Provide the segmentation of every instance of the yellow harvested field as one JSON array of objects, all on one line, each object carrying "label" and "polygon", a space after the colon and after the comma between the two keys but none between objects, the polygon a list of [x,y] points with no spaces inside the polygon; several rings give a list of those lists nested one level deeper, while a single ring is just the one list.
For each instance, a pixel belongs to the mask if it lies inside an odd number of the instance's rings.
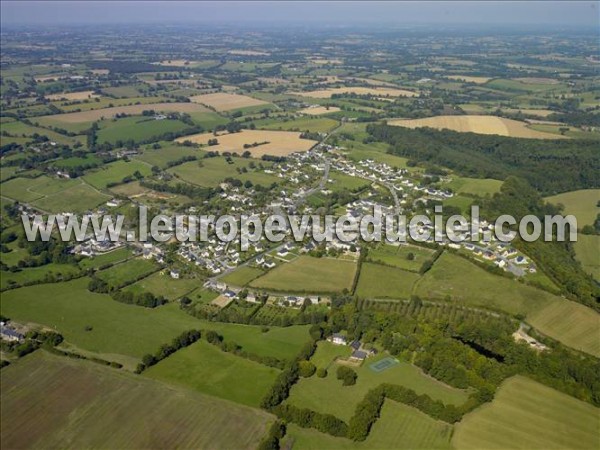
[{"label": "yellow harvested field", "polygon": [[[210,146],[210,150],[222,152],[236,152],[241,155],[246,150],[250,151],[253,157],[261,157],[264,155],[285,156],[295,152],[303,152],[307,151],[314,146],[317,142],[313,140],[301,139],[299,132],[257,130],[243,130],[238,133],[223,134],[215,137],[218,141],[218,145]],[[214,133],[204,133],[194,135],[186,136],[176,139],[177,142],[189,141],[200,144],[207,144],[209,140],[215,138]],[[261,144],[254,147],[244,148],[244,144],[252,145],[256,143]]]},{"label": "yellow harvested field", "polygon": [[483,84],[491,80],[491,78],[487,77],[476,76],[454,75],[450,75],[446,77],[453,80],[475,83],[479,84]]},{"label": "yellow harvested field", "polygon": [[343,61],[340,59],[335,59],[315,58],[309,58],[310,62],[314,64],[322,65],[331,64],[340,65],[338,64],[343,64]]},{"label": "yellow harvested field", "polygon": [[57,75],[43,76],[33,77],[37,84],[38,83],[42,83],[50,81],[57,81],[68,76],[63,74],[64,75]]},{"label": "yellow harvested field", "polygon": [[532,115],[542,117],[546,117],[550,115],[551,114],[555,113],[555,111],[544,109],[524,109],[508,108],[504,108],[503,111],[510,113],[517,113],[521,112],[523,114],[528,115]]},{"label": "yellow harvested field", "polygon": [[90,70],[90,72],[95,75],[108,75],[110,72],[110,70],[108,69],[94,69]]},{"label": "yellow harvested field", "polygon": [[218,93],[198,95],[190,97],[191,102],[202,104],[215,109],[217,111],[227,111],[235,109],[269,104],[267,102],[247,96],[237,94],[223,93]]},{"label": "yellow harvested field", "polygon": [[555,139],[566,138],[563,136],[541,132],[527,128],[526,123],[509,119],[486,115],[454,115],[450,116],[439,116],[420,119],[397,119],[388,121],[388,125],[401,126],[411,128],[415,128],[428,127],[438,129],[447,129],[462,132],[470,132],[484,134],[507,136],[513,137],[547,139]]},{"label": "yellow harvested field", "polygon": [[80,123],[99,120],[103,118],[111,118],[119,114],[140,114],[146,110],[154,110],[158,112],[204,112],[208,110],[201,105],[193,103],[148,103],[150,104],[133,105],[105,108],[94,110],[45,116],[41,118],[48,118],[55,121],[70,123]]},{"label": "yellow harvested field", "polygon": [[99,97],[99,95],[93,93],[95,92],[90,90],[88,91],[72,92],[68,93],[54,94],[46,95],[45,98],[52,101],[63,100],[73,101],[74,100],[82,100]]},{"label": "yellow harvested field", "polygon": [[320,115],[340,111],[340,109],[341,108],[329,106],[331,107],[319,106],[315,106],[313,107],[309,107],[298,111],[299,113],[309,115]]},{"label": "yellow harvested field", "polygon": [[282,78],[272,77],[258,77],[258,80],[265,83],[270,84],[280,85],[283,84],[289,84],[290,82],[291,81]]},{"label": "yellow harvested field", "polygon": [[234,298],[230,298],[225,296],[226,295],[220,295],[213,300],[212,300],[211,304],[220,308],[224,308],[234,301]]},{"label": "yellow harvested field", "polygon": [[262,51],[248,50],[231,50],[227,53],[234,55],[249,56],[266,56],[270,55],[270,53]]},{"label": "yellow harvested field", "polygon": [[292,92],[292,94],[315,98],[330,98],[335,94],[351,94],[353,93],[359,95],[371,95],[379,97],[413,97],[418,95],[418,93],[411,91],[402,89],[386,88],[349,87],[339,87],[335,88],[304,92]]}]

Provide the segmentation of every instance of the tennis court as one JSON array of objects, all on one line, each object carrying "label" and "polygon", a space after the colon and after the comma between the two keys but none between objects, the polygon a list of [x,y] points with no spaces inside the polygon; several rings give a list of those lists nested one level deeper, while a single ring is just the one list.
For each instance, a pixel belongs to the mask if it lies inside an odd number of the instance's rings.
[{"label": "tennis court", "polygon": [[386,357],[374,363],[372,363],[369,367],[371,370],[378,373],[383,371],[400,363],[397,359],[390,357]]}]

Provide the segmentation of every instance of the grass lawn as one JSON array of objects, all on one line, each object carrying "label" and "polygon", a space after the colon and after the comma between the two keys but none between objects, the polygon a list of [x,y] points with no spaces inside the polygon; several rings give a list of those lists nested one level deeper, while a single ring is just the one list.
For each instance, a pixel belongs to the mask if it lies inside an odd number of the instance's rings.
[{"label": "grass lawn", "polygon": [[140,277],[153,272],[158,268],[152,261],[140,258],[135,258],[102,271],[98,273],[98,278],[108,283],[112,287],[119,287]]},{"label": "grass lawn", "polygon": [[99,125],[100,129],[97,134],[99,144],[108,143],[114,144],[118,141],[125,142],[132,139],[135,142],[155,140],[159,137],[167,133],[178,133],[192,127],[178,120],[165,119],[163,120],[156,120],[152,117],[133,116],[124,118],[101,121]]},{"label": "grass lawn", "polygon": [[151,166],[140,161],[133,160],[129,161],[120,160],[105,165],[101,168],[88,173],[84,177],[86,182],[99,189],[104,189],[110,184],[117,184],[122,182],[125,177],[132,177],[135,172],[138,171],[144,176],[151,174]]},{"label": "grass lawn", "polygon": [[[341,191],[345,191],[349,190],[355,192],[363,189],[370,185],[371,181],[356,177],[333,171],[329,173],[329,179],[326,185],[326,189],[329,189],[335,192]],[[329,180],[333,180],[330,183]]]},{"label": "grass lawn", "polygon": [[356,442],[343,438],[338,438],[310,429],[304,429],[292,424],[288,425],[287,434],[284,443],[293,440],[295,449],[312,450],[333,449],[340,450],[352,449],[356,450],[365,449],[403,449],[418,450],[451,449],[450,441],[453,427],[446,423],[436,420],[414,408],[389,400],[385,400],[380,416],[373,426],[367,439],[362,442]]},{"label": "grass lawn", "polygon": [[598,281],[600,281],[600,258],[598,250],[600,249],[600,236],[594,235],[588,235],[578,234],[578,241],[574,245],[576,257],[581,263],[585,271],[590,274]]},{"label": "grass lawn", "polygon": [[512,314],[524,314],[528,322],[541,332],[567,345],[600,357],[600,342],[597,338],[600,328],[600,315],[587,307],[513,280],[491,274],[458,256],[444,253],[416,285],[415,293],[423,298],[444,299],[448,296],[457,303],[500,310]]},{"label": "grass lawn", "polygon": [[256,278],[257,278],[265,273],[263,270],[256,268],[247,266],[243,266],[226,275],[219,280],[235,286],[244,286]]},{"label": "grass lawn", "polygon": [[132,255],[131,251],[124,247],[117,249],[112,251],[101,255],[97,255],[93,257],[87,257],[83,259],[79,262],[79,266],[84,269],[93,268],[97,268],[107,264],[118,262],[126,259]]},{"label": "grass lawn", "polygon": [[497,449],[572,448],[587,449],[598,448],[598,437],[600,433],[600,409],[524,377],[516,376],[505,381],[497,392],[492,403],[486,404],[464,417],[462,421],[456,425],[452,443],[455,448],[466,449]]},{"label": "grass lawn", "polygon": [[237,405],[209,396],[89,362],[55,356],[39,350],[2,369],[1,385],[2,435],[3,447],[10,448],[216,448],[256,448],[273,417],[260,410]]},{"label": "grass lawn", "polygon": [[144,372],[146,376],[166,382],[184,386],[200,392],[250,406],[257,407],[279,373],[279,370],[222,351],[217,347],[202,340],[190,346],[175,353]]},{"label": "grass lawn", "polygon": [[94,209],[111,198],[111,196],[106,194],[101,193],[87,184],[82,183],[68,188],[63,191],[52,194],[31,203],[35,206],[43,210],[55,213],[68,212],[80,213]]},{"label": "grass lawn", "polygon": [[[197,185],[209,187],[216,187],[226,178],[230,177],[238,179],[244,182],[249,180],[254,184],[259,184],[263,186],[269,186],[273,183],[278,183],[280,179],[270,174],[265,173],[257,169],[252,169],[248,167],[252,160],[241,158],[232,158],[233,163],[229,165],[224,157],[214,157],[186,163],[169,169],[169,172],[173,173],[184,181]],[[238,173],[237,169],[247,168],[248,173]],[[264,163],[262,164],[266,167],[269,165]]]},{"label": "grass lawn", "polygon": [[[53,276],[75,274],[79,272],[79,268],[77,266],[69,264],[59,264],[52,263],[37,267],[25,268],[18,272],[2,272],[0,278],[0,287],[5,288],[14,284],[21,284],[28,282],[41,281],[45,280],[47,276]],[[22,253],[22,257],[26,257],[26,253]]]},{"label": "grass lawn", "polygon": [[466,193],[480,196],[491,195],[499,191],[503,181],[492,179],[481,179],[461,177],[455,177],[449,184],[442,186],[450,188],[456,193],[461,194]]},{"label": "grass lawn", "polygon": [[384,266],[379,264],[369,263],[363,263],[361,267],[361,271],[356,291],[357,296],[365,298],[392,298],[407,299],[411,296],[414,283],[420,278],[418,274],[393,267]]},{"label": "grass lawn", "polygon": [[333,365],[336,358],[345,358],[350,356],[352,352],[351,347],[343,345],[336,345],[327,341],[320,341],[317,345],[315,352],[311,358],[311,360],[317,368],[327,368]]},{"label": "grass lawn", "polygon": [[574,215],[577,219],[578,228],[581,228],[585,225],[592,225],[598,214],[600,214],[600,209],[597,205],[600,200],[600,189],[585,189],[565,193],[550,197],[546,197],[545,200],[551,203],[564,205],[564,210],[563,214],[570,215]]},{"label": "grass lawn", "polygon": [[[392,266],[409,271],[418,272],[422,265],[426,260],[430,259],[434,251],[426,248],[412,245],[402,245],[396,246],[383,244],[369,251],[367,258],[370,262],[380,263]],[[413,259],[408,259],[409,254],[413,254]]]},{"label": "grass lawn", "polygon": [[252,281],[249,286],[261,289],[280,291],[295,292],[323,293],[340,292],[344,289],[351,289],[356,270],[356,262],[329,258],[316,258],[308,256],[301,256],[291,262],[282,264],[270,271],[265,275]]},{"label": "grass lawn", "polygon": [[287,402],[296,406],[309,408],[319,412],[332,414],[348,422],[354,414],[356,406],[364,397],[369,390],[378,386],[383,383],[398,384],[414,390],[419,394],[427,394],[436,400],[440,400],[446,403],[459,405],[465,402],[468,397],[467,392],[446,385],[426,375],[417,367],[405,362],[401,362],[382,372],[377,373],[369,368],[370,364],[389,355],[382,354],[376,357],[367,359],[362,366],[354,369],[358,376],[356,384],[352,386],[343,386],[341,380],[337,380],[335,372],[338,364],[332,364],[328,371],[327,377],[319,378],[315,375],[309,378],[303,378],[292,388]]},{"label": "grass lawn", "polygon": [[203,284],[203,280],[186,278],[174,279],[169,275],[169,271],[165,270],[153,274],[131,285],[127,286],[124,290],[136,293],[150,292],[157,296],[161,295],[169,300],[175,300],[191,292],[195,289]]}]

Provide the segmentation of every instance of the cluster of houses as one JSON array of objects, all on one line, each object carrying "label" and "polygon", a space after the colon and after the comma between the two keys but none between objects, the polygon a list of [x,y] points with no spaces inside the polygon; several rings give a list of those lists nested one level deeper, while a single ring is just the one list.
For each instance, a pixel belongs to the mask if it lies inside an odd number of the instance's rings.
[{"label": "cluster of houses", "polygon": [[377,354],[377,350],[374,348],[366,348],[363,343],[358,340],[355,340],[349,343],[346,337],[342,334],[338,333],[334,333],[328,339],[328,341],[336,345],[350,346],[352,350],[349,360],[353,362],[361,362],[369,357]]},{"label": "cluster of houses", "polygon": [[18,331],[16,327],[10,325],[3,321],[0,324],[0,335],[1,339],[10,342],[21,342],[25,339],[25,335],[19,331]]}]

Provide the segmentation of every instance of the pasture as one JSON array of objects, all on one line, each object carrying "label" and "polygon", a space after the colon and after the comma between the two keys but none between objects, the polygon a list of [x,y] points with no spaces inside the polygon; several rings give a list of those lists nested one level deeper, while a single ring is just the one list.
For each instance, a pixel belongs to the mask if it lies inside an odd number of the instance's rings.
[{"label": "pasture", "polygon": [[97,274],[98,278],[106,282],[112,287],[120,287],[137,279],[145,275],[147,275],[157,270],[158,266],[150,260],[140,258],[136,258],[127,261],[121,264],[115,265],[105,270],[101,271]]},{"label": "pasture", "polygon": [[451,188],[456,194],[470,194],[479,196],[492,195],[500,190],[503,181],[492,179],[482,179],[462,177],[457,177],[453,178],[449,184],[441,186]]},{"label": "pasture", "polygon": [[[422,265],[426,260],[430,259],[434,252],[430,249],[414,245],[399,245],[397,246],[382,244],[377,247],[369,251],[367,258],[370,262],[379,263],[392,266],[409,271],[418,272]],[[412,254],[412,258],[408,257]]]},{"label": "pasture", "polygon": [[149,147],[143,150],[142,154],[134,157],[134,159],[142,161],[152,166],[156,166],[165,170],[168,166],[168,163],[187,157],[193,156],[194,157],[200,157],[205,154],[200,150],[170,143],[161,143],[161,149],[153,149]]},{"label": "pasture", "polygon": [[115,263],[124,260],[128,258],[132,255],[131,251],[125,247],[123,247],[100,255],[96,255],[92,257],[87,257],[83,259],[79,262],[79,266],[83,269],[94,268],[98,268],[103,266],[103,265]]},{"label": "pasture", "polygon": [[319,412],[332,414],[346,421],[354,415],[356,405],[362,400],[369,390],[385,383],[401,385],[414,390],[419,394],[427,394],[434,399],[449,404],[459,405],[465,402],[469,396],[467,392],[449,386],[426,375],[417,367],[402,361],[398,364],[382,372],[376,373],[367,365],[388,355],[381,355],[366,360],[362,366],[353,368],[358,375],[355,386],[343,386],[341,381],[336,378],[335,371],[338,363],[330,365],[326,378],[319,378],[314,375],[309,378],[302,378],[292,388],[287,402],[298,407],[305,407]]},{"label": "pasture", "polygon": [[42,210],[56,213],[67,212],[82,213],[94,209],[111,198],[111,196],[100,192],[85,183],[81,183],[74,186],[36,200],[31,204]]},{"label": "pasture", "polygon": [[337,120],[325,117],[301,117],[292,119],[284,118],[273,118],[258,120],[253,122],[257,128],[264,129],[291,131],[325,133],[336,127],[338,124]]},{"label": "pasture", "polygon": [[143,448],[151,449],[170,448],[255,448],[272,419],[267,413],[227,402],[185,389],[167,385],[144,377],[137,376],[89,362],[55,356],[39,350],[2,370],[1,380],[2,440],[6,448]]},{"label": "pasture", "polygon": [[581,190],[572,191],[545,198],[546,201],[557,205],[561,203],[564,207],[563,214],[570,215],[574,215],[577,219],[577,224],[579,229],[586,225],[592,225],[598,214],[600,214],[600,189],[585,189]]},{"label": "pasture", "polygon": [[150,292],[158,296],[162,296],[171,301],[179,298],[191,292],[198,287],[202,285],[202,280],[186,278],[173,279],[169,274],[169,270],[163,270],[155,273],[131,285],[127,286],[124,290],[136,293]]},{"label": "pasture", "polygon": [[238,268],[219,279],[229,285],[238,286],[244,286],[256,278],[263,275],[265,273],[262,269],[246,266]]},{"label": "pasture", "polygon": [[51,94],[45,96],[45,98],[52,101],[63,100],[72,101],[89,99],[94,98],[99,96],[95,94],[94,95],[94,91],[89,90],[87,91],[71,92],[67,93]]},{"label": "pasture", "polygon": [[414,97],[419,95],[418,93],[413,91],[402,89],[378,87],[338,87],[336,88],[332,88],[312,91],[292,92],[292,94],[313,98],[321,99],[326,98],[330,98],[334,95],[355,94],[355,95],[379,97],[383,98],[390,97],[394,98],[401,97]]},{"label": "pasture", "polygon": [[467,132],[525,138],[548,139],[559,139],[565,137],[541,132],[528,128],[526,123],[510,119],[484,115],[454,115],[452,116],[438,116],[420,119],[395,119],[387,121],[389,125],[413,128],[429,127],[441,130],[446,129],[461,132]]},{"label": "pasture", "polygon": [[453,427],[446,423],[436,420],[414,408],[389,400],[385,400],[381,411],[381,415],[374,424],[366,440],[362,442],[356,442],[343,438],[336,438],[313,429],[303,429],[293,424],[289,424],[285,442],[294,442],[294,448],[306,450],[334,449],[339,450],[398,449],[425,450],[451,449],[450,441]]},{"label": "pasture", "polygon": [[229,111],[243,108],[267,105],[271,105],[267,102],[244,95],[219,92],[220,93],[203,94],[190,97],[190,102],[197,104],[201,104],[211,108],[219,112]]},{"label": "pasture", "polygon": [[397,268],[371,263],[363,263],[361,267],[358,283],[356,289],[356,295],[362,298],[387,298],[406,299],[410,298],[414,284],[419,278],[418,274]]},{"label": "pasture", "polygon": [[[74,265],[66,264],[51,263],[41,266],[21,269],[16,272],[2,272],[0,279],[0,288],[5,288],[16,284],[19,285],[30,282],[41,282],[48,279],[57,278],[61,276],[76,275],[79,271],[78,267]],[[25,259],[28,255],[24,251],[23,253],[12,250],[18,254],[16,264],[20,258]],[[2,253],[2,262],[8,263],[4,256],[6,255]]]},{"label": "pasture", "polygon": [[188,141],[203,145],[208,145],[208,141],[216,138],[219,144],[210,146],[209,150],[222,152],[235,152],[241,155],[244,151],[249,151],[253,157],[259,158],[264,155],[281,156],[286,156],[295,152],[306,152],[318,142],[312,140],[299,138],[301,133],[288,131],[248,130],[243,130],[237,133],[221,134],[215,136],[211,133],[204,133],[181,137],[175,140],[181,143]]},{"label": "pasture", "polygon": [[253,361],[222,351],[218,347],[201,340],[190,346],[180,350],[144,372],[145,376],[172,384],[183,386],[199,392],[257,408],[262,399],[274,381],[280,371]]},{"label": "pasture", "polygon": [[326,293],[341,292],[345,289],[351,289],[356,270],[356,262],[329,258],[316,258],[308,256],[301,256],[288,263],[282,264],[260,277],[250,282],[249,286],[260,289],[304,293]]},{"label": "pasture", "polygon": [[98,144],[108,143],[115,144],[119,142],[123,142],[130,141],[139,142],[155,140],[168,133],[180,133],[191,128],[190,126],[178,120],[165,119],[161,120],[156,120],[152,117],[134,116],[130,117],[102,121],[99,125],[100,129],[97,133]]},{"label": "pasture", "polygon": [[422,298],[427,298],[443,300],[449,298],[458,304],[478,306],[501,311],[514,315],[521,314],[525,316],[527,321],[540,332],[569,346],[596,356],[600,356],[600,342],[597,338],[600,328],[600,315],[587,307],[533,287],[525,285],[513,280],[491,274],[458,256],[444,253],[438,259],[432,268],[417,282],[414,292]]},{"label": "pasture", "polygon": [[493,449],[571,448],[588,449],[597,448],[600,431],[600,409],[522,376],[514,376],[503,383],[497,392],[493,401],[480,407],[466,416],[456,425],[452,441],[453,446],[458,449]]},{"label": "pasture", "polygon": [[594,235],[588,235],[578,234],[578,241],[574,245],[577,260],[579,260],[585,272],[590,274],[598,281],[600,281],[600,258],[598,254],[598,249],[600,249],[600,236]]},{"label": "pasture", "polygon": [[102,167],[86,173],[83,178],[89,184],[98,189],[105,189],[111,185],[123,183],[125,178],[132,178],[137,171],[143,176],[149,175],[151,172],[151,166],[140,161],[134,160],[127,161],[123,160],[119,160],[108,164],[103,165]]},{"label": "pasture", "polygon": [[[230,177],[238,179],[244,182],[249,180],[254,184],[258,184],[264,186],[269,186],[273,183],[279,183],[280,179],[257,168],[253,169],[250,166],[251,160],[244,158],[232,158],[230,165],[224,157],[214,157],[185,163],[167,170],[182,180],[195,185],[209,187],[216,187],[225,180],[223,179]],[[239,173],[238,169],[247,171]],[[269,165],[263,163],[264,167]]]},{"label": "pasture", "polygon": [[468,82],[468,83],[483,84],[487,83],[491,79],[488,77],[477,76],[461,75],[450,75],[445,78],[448,78],[452,80]]}]

